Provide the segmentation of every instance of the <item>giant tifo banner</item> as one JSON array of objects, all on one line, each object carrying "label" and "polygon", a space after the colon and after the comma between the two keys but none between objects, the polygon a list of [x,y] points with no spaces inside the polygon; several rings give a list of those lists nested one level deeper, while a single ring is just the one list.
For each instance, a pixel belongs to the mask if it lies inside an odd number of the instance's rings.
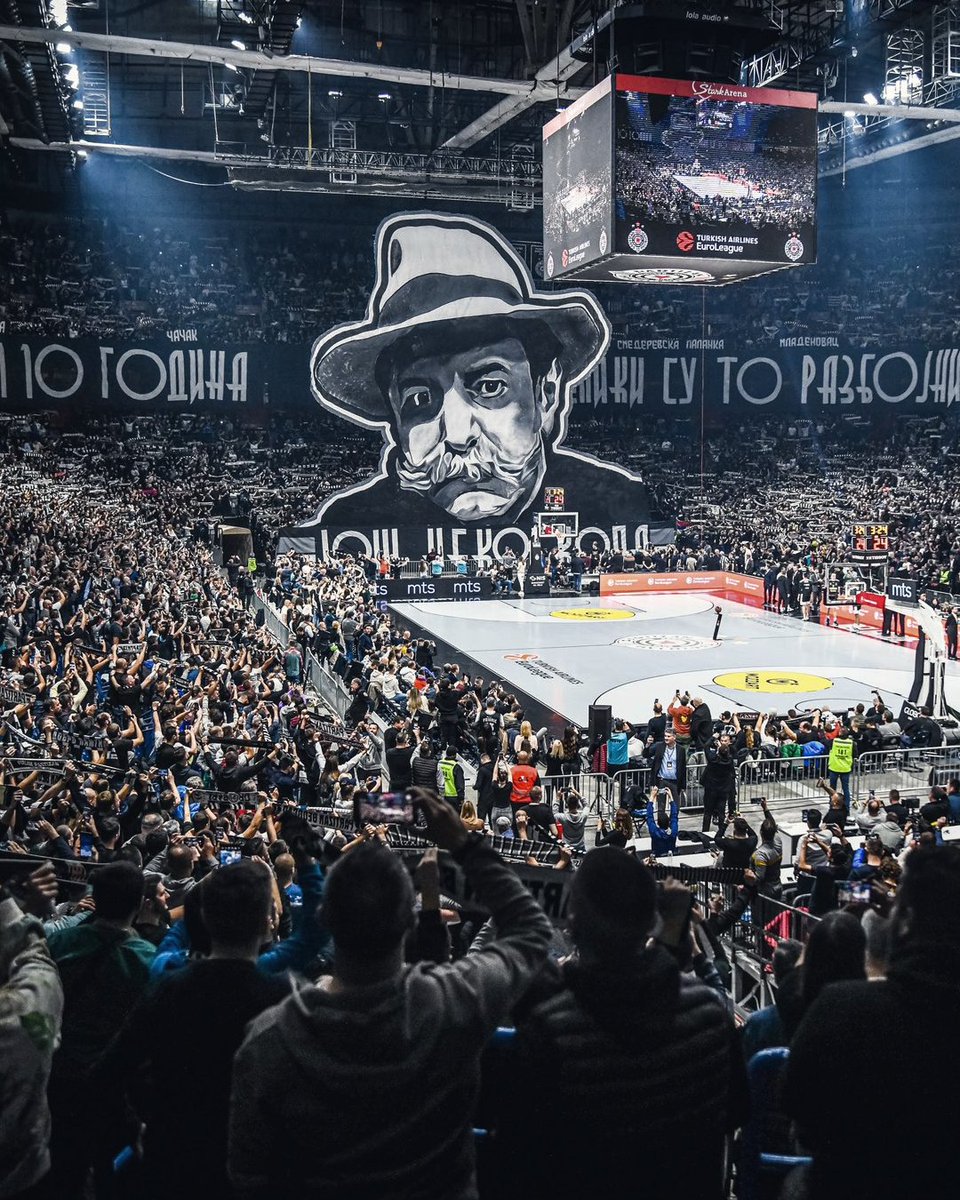
[{"label": "giant tifo banner", "polygon": [[363,320],[339,326],[316,340],[310,360],[310,386],[319,405],[348,424],[377,432],[383,441],[378,471],[328,498],[309,522],[285,530],[278,549],[419,557],[431,553],[501,558],[509,549],[525,558],[540,535],[574,546],[635,546],[674,540],[673,525],[653,525],[644,481],[615,463],[601,461],[566,446],[573,388],[599,365],[610,342],[610,325],[594,296],[581,290],[538,291],[523,260],[497,230],[472,218],[432,213],[391,216],[379,227],[376,244],[376,282]]}]

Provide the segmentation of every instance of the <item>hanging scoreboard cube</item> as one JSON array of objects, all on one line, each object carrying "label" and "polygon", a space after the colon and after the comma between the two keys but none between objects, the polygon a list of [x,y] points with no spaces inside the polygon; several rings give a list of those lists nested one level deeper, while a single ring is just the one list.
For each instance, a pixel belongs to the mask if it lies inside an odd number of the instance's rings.
[{"label": "hanging scoreboard cube", "polygon": [[556,116],[543,129],[544,278],[572,277],[601,282],[722,284],[816,261],[817,143],[817,99],[813,93],[654,77],[611,75]]}]

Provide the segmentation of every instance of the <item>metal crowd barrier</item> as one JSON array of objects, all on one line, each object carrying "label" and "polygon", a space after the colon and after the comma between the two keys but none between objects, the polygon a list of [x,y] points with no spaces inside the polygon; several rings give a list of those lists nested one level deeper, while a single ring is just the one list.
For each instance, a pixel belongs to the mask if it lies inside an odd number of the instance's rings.
[{"label": "metal crowd barrier", "polygon": [[766,758],[748,759],[741,763],[738,772],[738,803],[741,810],[765,797],[772,808],[778,803],[795,806],[797,802],[813,802],[819,800],[824,807],[827,803],[825,794],[818,786],[818,781],[828,777],[828,755],[815,755],[790,758]]},{"label": "metal crowd barrier", "polygon": [[884,800],[889,789],[894,788],[902,793],[923,791],[934,785],[946,787],[951,778],[960,777],[960,746],[931,748],[893,748],[863,753],[856,761],[851,784],[855,800],[865,803],[871,790],[875,791],[880,799]]},{"label": "metal crowd barrier", "polygon": [[317,692],[325,704],[340,718],[344,718],[350,702],[348,694],[340,679],[311,652],[307,652],[305,659],[305,669],[307,681]]},{"label": "metal crowd barrier", "polygon": [[[312,686],[326,706],[341,719],[345,716],[349,701],[347,690],[340,679],[310,651],[305,654],[305,672],[306,682]],[[259,593],[255,593],[252,599],[253,605],[263,613],[265,629],[274,637],[282,648],[287,646],[291,632],[281,619],[280,615],[270,602]]]}]

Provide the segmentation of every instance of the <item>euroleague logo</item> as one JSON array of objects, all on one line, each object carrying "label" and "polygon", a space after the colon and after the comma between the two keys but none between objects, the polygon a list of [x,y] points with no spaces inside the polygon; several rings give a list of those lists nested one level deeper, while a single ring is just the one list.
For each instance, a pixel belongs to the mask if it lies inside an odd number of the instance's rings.
[{"label": "euroleague logo", "polygon": [[695,238],[693,234],[687,230],[683,230],[677,235],[676,242],[679,249],[683,252],[689,252],[694,248],[695,242]]},{"label": "euroleague logo", "polygon": [[649,243],[649,237],[645,230],[637,224],[628,232],[627,241],[630,250],[636,253],[641,253],[646,249]]},{"label": "euroleague logo", "polygon": [[568,249],[564,248],[561,255],[561,259],[562,267],[565,268],[569,265],[569,254]]},{"label": "euroleague logo", "polygon": [[787,258],[792,262],[798,261],[802,256],[804,252],[804,243],[794,232],[787,240],[784,247],[784,252]]}]

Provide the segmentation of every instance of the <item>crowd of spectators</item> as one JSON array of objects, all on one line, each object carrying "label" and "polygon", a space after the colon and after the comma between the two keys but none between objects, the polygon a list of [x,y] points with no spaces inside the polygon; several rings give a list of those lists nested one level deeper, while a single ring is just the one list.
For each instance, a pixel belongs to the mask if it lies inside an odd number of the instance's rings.
[{"label": "crowd of spectators", "polygon": [[[637,740],[656,787],[588,843],[579,730],[534,730],[505,685],[466,675],[376,606],[371,581],[399,564],[229,556],[221,569],[210,536],[216,513],[252,513],[288,470],[315,469],[312,435],[289,424],[254,436],[225,422],[184,418],[94,419],[64,431],[24,417],[3,423],[0,490],[3,751],[0,810],[0,1031],[5,1079],[0,1116],[0,1196],[273,1195],[282,1188],[311,1196],[474,1197],[510,1193],[582,1196],[595,1170],[589,1155],[561,1155],[530,1129],[578,1128],[615,1187],[633,1186],[639,1154],[655,1194],[723,1195],[725,1140],[750,1120],[743,1045],[736,1037],[723,939],[751,904],[760,915],[781,896],[782,838],[767,808],[757,829],[730,805],[729,768],[757,738],[830,745],[824,814],[810,825],[797,870],[823,920],[790,970],[778,964],[785,991],[756,1042],[797,1048],[786,1077],[787,1105],[813,1155],[807,1195],[857,1197],[878,1184],[871,1162],[854,1163],[839,1131],[812,1104],[834,995],[845,1013],[869,1002],[884,1027],[911,1028],[935,1006],[956,1002],[960,852],[939,843],[955,801],[936,792],[917,814],[889,799],[853,817],[866,842],[858,861],[846,852],[845,745],[870,730],[870,712],[740,730],[683,695],[639,730],[617,730],[615,753]],[[644,821],[654,861],[677,844],[675,793],[691,741],[714,767],[704,834],[741,881],[707,901],[626,850]],[[950,1084],[956,1056],[905,1042],[887,1057],[887,1086]],[[341,668],[349,702],[342,717],[324,706],[307,681],[307,655]],[[552,925],[519,872],[559,879],[569,907]],[[912,1170],[929,1196],[946,1195],[946,1149],[935,1143]],[[477,1163],[473,1127],[481,1080],[485,1122],[496,1130],[497,1160]],[[874,1045],[840,1043],[854,1070],[870,1071]],[[495,1064],[485,1047],[499,1025],[517,1030]],[[269,633],[255,588],[281,613],[282,637]],[[846,904],[843,884],[867,884],[869,901]],[[463,752],[479,762],[469,796]],[[939,554],[935,531],[910,534]],[[861,994],[868,969],[887,978]],[[262,506],[268,528],[286,509]],[[908,1180],[884,1163],[885,1184]]]},{"label": "crowd of spectators", "polygon": [[[47,218],[14,213],[0,224],[0,318],[7,334],[132,338],[163,337],[171,330],[196,330],[198,340],[226,343],[279,342],[307,345],[332,325],[362,315],[372,282],[374,266],[370,231],[342,232],[332,243],[326,229],[272,227],[268,247],[255,225],[209,221],[139,222],[132,216]],[[599,297],[620,335],[727,338],[729,349],[774,343],[781,337],[831,335],[867,348],[907,342],[950,345],[960,331],[960,322],[950,301],[960,281],[960,250],[949,228],[928,227],[921,243],[911,228],[877,222],[865,240],[861,229],[821,231],[818,264],[738,286],[734,305],[726,288],[705,298],[684,288],[631,289],[597,284]]]},{"label": "crowd of spectators", "polygon": [[623,216],[631,220],[697,226],[736,222],[751,230],[773,226],[789,232],[812,224],[816,213],[815,155],[787,154],[780,152],[741,154],[720,153],[700,147],[684,146],[678,154],[674,149],[650,143],[638,148],[620,143],[617,156],[618,202],[624,206]]},{"label": "crowd of spectators", "polygon": [[23,216],[0,225],[0,315],[9,331],[66,337],[163,338],[169,330],[194,329],[203,339],[230,342],[310,343],[324,329],[361,310],[372,280],[373,263],[368,237],[321,237],[307,227],[272,228],[269,243],[262,240],[256,227],[245,228],[226,222],[184,222],[155,224],[130,218],[36,219]]}]

